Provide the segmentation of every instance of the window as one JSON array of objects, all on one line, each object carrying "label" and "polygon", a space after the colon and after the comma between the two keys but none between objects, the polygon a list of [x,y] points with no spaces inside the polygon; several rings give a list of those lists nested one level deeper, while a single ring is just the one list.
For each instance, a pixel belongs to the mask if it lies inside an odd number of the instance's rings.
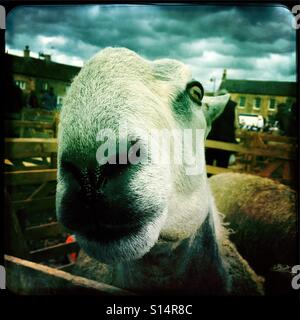
[{"label": "window", "polygon": [[59,110],[62,106],[63,102],[63,97],[61,96],[57,96],[57,107]]},{"label": "window", "polygon": [[246,104],[246,97],[244,96],[240,96],[239,101],[239,107],[244,108]]},{"label": "window", "polygon": [[288,106],[292,105],[293,101],[293,99],[292,98],[288,98],[286,99],[286,103]]},{"label": "window", "polygon": [[48,90],[48,83],[46,82],[45,81],[42,85],[42,89],[44,90]]},{"label": "window", "polygon": [[26,88],[26,82],[21,80],[18,80],[14,82],[16,83],[16,84],[20,89],[25,90]]},{"label": "window", "polygon": [[269,109],[271,110],[275,110],[276,105],[276,101],[275,98],[270,98],[269,103]]},{"label": "window", "polygon": [[260,109],[261,105],[261,98],[260,97],[256,97],[253,102],[253,108],[257,110]]}]

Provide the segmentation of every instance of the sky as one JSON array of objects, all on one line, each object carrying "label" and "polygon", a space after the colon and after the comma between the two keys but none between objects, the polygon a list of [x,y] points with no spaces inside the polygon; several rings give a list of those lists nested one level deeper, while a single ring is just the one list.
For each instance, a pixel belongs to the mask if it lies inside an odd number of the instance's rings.
[{"label": "sky", "polygon": [[227,77],[231,79],[252,79],[263,80],[296,81],[296,32],[292,26],[293,15],[283,6],[230,6],[200,5],[182,6],[178,5],[114,5],[46,6],[27,6],[19,7],[10,12],[7,19],[6,52],[22,56],[25,45],[30,45],[31,56],[38,57],[39,52],[52,54],[52,61],[73,65],[82,66],[85,61],[107,46],[120,46],[129,48],[146,58],[152,60],[159,58],[172,58],[180,60],[191,67],[194,79],[201,81],[207,91],[217,88],[221,80],[223,69],[227,68]]}]

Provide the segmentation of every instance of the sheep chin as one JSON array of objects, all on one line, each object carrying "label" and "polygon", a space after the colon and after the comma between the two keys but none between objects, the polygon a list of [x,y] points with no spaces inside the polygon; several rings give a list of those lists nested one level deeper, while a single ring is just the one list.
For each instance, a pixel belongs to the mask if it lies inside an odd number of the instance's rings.
[{"label": "sheep chin", "polygon": [[147,253],[148,253],[158,240],[161,229],[166,219],[167,214],[167,210],[164,210],[161,215],[141,228],[137,233],[126,236],[120,239],[105,243],[104,243],[89,239],[81,234],[75,234],[75,235],[80,247],[91,257],[101,262],[108,264],[112,264],[134,260],[142,258]]}]

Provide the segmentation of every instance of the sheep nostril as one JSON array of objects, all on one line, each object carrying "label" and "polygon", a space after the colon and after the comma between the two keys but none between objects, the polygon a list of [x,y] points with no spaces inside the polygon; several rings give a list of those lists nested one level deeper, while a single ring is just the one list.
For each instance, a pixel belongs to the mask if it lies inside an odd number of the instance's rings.
[{"label": "sheep nostril", "polygon": [[66,181],[72,182],[79,186],[80,190],[80,195],[83,197],[84,201],[90,202],[101,199],[103,197],[106,185],[110,181],[115,179],[123,174],[128,168],[130,164],[113,164],[107,163],[101,166],[90,168],[80,168],[73,163],[68,161],[61,161],[60,165],[61,169],[62,176],[64,176]]},{"label": "sheep nostril", "polygon": [[100,184],[105,185],[105,183],[109,180],[114,179],[120,176],[129,168],[130,164],[112,164],[106,163],[108,164],[103,165],[99,168],[101,168],[100,181],[99,179]]},{"label": "sheep nostril", "polygon": [[64,161],[62,160],[60,164],[61,172],[64,175],[72,176],[76,181],[77,182],[79,183],[81,178],[81,172],[80,168],[79,168],[71,162],[69,161]]},{"label": "sheep nostril", "polygon": [[88,200],[92,199],[93,195],[95,191],[95,179],[90,171],[85,168],[81,168],[77,166],[73,163],[69,161],[65,161],[63,159],[60,163],[60,171],[62,176],[68,185],[76,185],[78,186],[80,191],[79,190],[80,196],[82,196],[85,200],[89,199]]}]

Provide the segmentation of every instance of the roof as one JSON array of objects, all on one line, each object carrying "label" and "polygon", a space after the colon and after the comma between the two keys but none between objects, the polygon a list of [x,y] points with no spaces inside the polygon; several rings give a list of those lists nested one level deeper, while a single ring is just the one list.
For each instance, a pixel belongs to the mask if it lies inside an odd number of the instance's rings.
[{"label": "roof", "polygon": [[6,65],[10,66],[12,73],[35,77],[39,78],[43,78],[59,80],[69,82],[77,75],[81,68],[79,67],[62,64],[51,61],[47,61],[40,59],[30,57],[28,58],[21,57],[8,54],[5,53]]},{"label": "roof", "polygon": [[268,95],[294,97],[296,96],[297,86],[296,82],[291,82],[269,81],[247,80],[242,80],[226,79],[222,81],[219,90],[223,89],[227,89],[229,93],[242,93],[249,94]]}]

